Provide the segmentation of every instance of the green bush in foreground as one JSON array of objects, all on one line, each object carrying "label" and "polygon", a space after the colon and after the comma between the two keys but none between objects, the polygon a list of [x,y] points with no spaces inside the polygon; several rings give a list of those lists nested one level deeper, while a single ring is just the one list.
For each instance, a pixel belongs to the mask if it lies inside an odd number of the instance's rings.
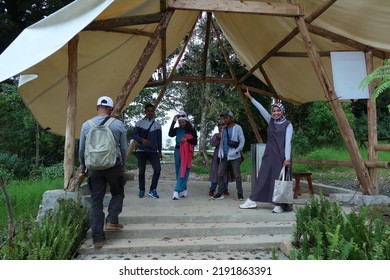
[{"label": "green bush in foreground", "polygon": [[290,259],[298,259],[303,260],[307,259],[328,260],[386,260],[390,259],[390,227],[383,220],[376,218],[370,219],[367,214],[367,208],[362,207],[358,213],[352,212],[348,215],[344,215],[340,205],[336,203],[332,203],[321,195],[319,202],[314,196],[310,204],[297,210],[296,217],[296,223],[293,234],[293,248],[290,253]]},{"label": "green bush in foreground", "polygon": [[16,233],[11,245],[10,240],[0,251],[0,259],[7,260],[69,260],[75,257],[86,235],[87,229],[87,209],[79,203],[71,199],[60,199],[58,202],[58,208],[53,211],[49,211],[41,221],[37,222],[32,219],[26,221]]}]

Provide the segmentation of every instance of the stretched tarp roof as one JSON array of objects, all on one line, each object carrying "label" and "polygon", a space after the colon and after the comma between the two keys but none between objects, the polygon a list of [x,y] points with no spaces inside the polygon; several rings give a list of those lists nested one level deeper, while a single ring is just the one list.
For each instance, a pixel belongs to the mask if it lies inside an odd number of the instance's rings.
[{"label": "stretched tarp roof", "polygon": [[[115,101],[128,77],[139,63],[149,39],[151,38],[167,10],[175,9],[164,33],[164,38],[158,44],[126,100],[127,104],[135,98],[167,55],[174,51],[196,22],[202,10],[212,11],[218,23],[246,69],[270,86],[280,98],[298,104],[314,101],[325,100],[325,94],[309,60],[305,46],[297,29],[293,15],[304,14],[310,30],[312,42],[323,56],[321,58],[328,76],[332,80],[329,52],[349,50],[373,50],[375,66],[380,65],[383,59],[389,57],[390,43],[388,36],[390,5],[389,0],[340,0],[336,1],[322,0],[299,0],[300,7],[283,1],[266,2],[261,1],[223,0],[206,1],[172,0],[161,1],[151,0],[78,0],[24,30],[20,35],[0,56],[0,81],[21,74],[19,92],[36,119],[43,128],[50,128],[53,133],[64,135],[66,128],[68,85],[68,43],[75,35],[79,36],[77,55],[77,99],[76,138],[83,121],[95,115],[95,102],[99,96],[110,95]],[[320,10],[328,5],[327,9]]]}]

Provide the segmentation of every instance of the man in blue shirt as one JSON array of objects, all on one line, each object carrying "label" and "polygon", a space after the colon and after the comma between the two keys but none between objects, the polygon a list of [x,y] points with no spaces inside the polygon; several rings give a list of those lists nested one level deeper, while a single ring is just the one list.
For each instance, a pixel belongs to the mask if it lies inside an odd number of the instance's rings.
[{"label": "man in blue shirt", "polygon": [[149,192],[149,196],[153,198],[159,198],[157,191],[157,186],[161,171],[162,147],[162,132],[160,123],[154,119],[155,110],[155,106],[149,103],[145,105],[145,117],[137,122],[130,138],[138,142],[136,154],[138,160],[139,174],[139,198],[143,198],[145,194],[145,173],[147,160],[149,160],[153,169],[153,174]]}]

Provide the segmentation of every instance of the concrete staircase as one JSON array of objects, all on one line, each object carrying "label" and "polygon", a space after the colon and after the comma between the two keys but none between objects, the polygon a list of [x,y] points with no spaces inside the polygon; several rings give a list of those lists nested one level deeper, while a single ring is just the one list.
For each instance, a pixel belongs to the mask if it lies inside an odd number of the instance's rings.
[{"label": "concrete staircase", "polygon": [[[88,232],[87,239],[80,251],[80,255],[115,254],[175,253],[184,252],[197,252],[235,250],[240,251],[260,249],[268,249],[274,246],[279,246],[282,241],[290,241],[295,217],[295,212],[276,214],[271,213],[273,205],[265,203],[259,205],[258,209],[242,209],[238,207],[242,202],[238,200],[235,194],[235,185],[231,184],[230,190],[231,195],[222,200],[212,201],[208,196],[208,182],[188,182],[189,197],[173,201],[171,197],[173,181],[160,181],[158,191],[161,198],[155,199],[148,197],[140,199],[137,195],[138,191],[136,182],[128,181],[126,188],[126,196],[123,210],[119,221],[125,225],[124,230],[119,232],[106,232],[107,241],[102,249],[95,250],[92,245],[91,233]],[[250,192],[250,183],[244,183],[244,197],[248,196]]]}]

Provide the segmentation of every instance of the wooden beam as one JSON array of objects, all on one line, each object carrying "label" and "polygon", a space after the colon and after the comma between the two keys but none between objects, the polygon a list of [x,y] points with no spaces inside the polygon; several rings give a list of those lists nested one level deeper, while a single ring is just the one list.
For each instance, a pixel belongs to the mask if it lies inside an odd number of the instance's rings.
[{"label": "wooden beam", "polygon": [[119,116],[123,109],[126,105],[126,102],[132,90],[139,79],[145,67],[157,45],[162,31],[166,29],[171,18],[173,14],[173,10],[167,10],[156,29],[154,36],[150,38],[141,56],[138,61],[137,65],[133,68],[132,72],[122,88],[119,96],[117,97],[112,114],[112,116],[117,117]]},{"label": "wooden beam", "polygon": [[291,17],[296,16],[303,15],[303,9],[298,5],[283,3],[260,2],[256,1],[234,0],[195,0],[166,0],[169,8],[184,10],[194,10],[214,12],[248,13],[254,14]]},{"label": "wooden beam", "polygon": [[122,27],[118,28],[113,28],[101,30],[101,31],[108,32],[118,33],[127,34],[132,34],[141,36],[152,37],[154,33],[150,32],[146,32],[138,29],[130,29]]},{"label": "wooden beam", "polygon": [[[354,165],[352,161],[336,160],[318,160],[298,159],[294,159],[294,163],[305,164],[326,165],[337,166],[354,167]],[[369,168],[375,168],[390,169],[390,162],[384,161],[364,161],[364,165]]]},{"label": "wooden beam", "polygon": [[380,144],[382,145],[377,144],[379,145],[374,145],[374,149],[377,151],[390,151],[390,144],[388,145]]},{"label": "wooden beam", "polygon": [[[263,64],[278,51],[283,47],[292,39],[296,36],[299,32],[298,28],[296,27],[285,37],[280,41],[257,63],[239,80],[240,83],[244,82],[249,77]],[[338,0],[329,0],[315,10],[306,18],[306,23],[310,23],[316,19],[317,18],[330,7],[332,4]]]},{"label": "wooden beam", "polygon": [[73,169],[75,160],[75,134],[77,106],[77,98],[78,70],[78,66],[77,55],[79,36],[77,35],[68,42],[68,87],[67,108],[66,125],[65,136],[64,159],[64,189],[66,190],[73,173]]},{"label": "wooden beam", "polygon": [[208,52],[210,41],[210,31],[211,31],[210,27],[210,23],[212,19],[212,14],[209,12],[207,12],[206,31],[203,51],[202,64],[202,78],[205,79],[207,75],[207,66],[208,56]]},{"label": "wooden beam", "polygon": [[[308,56],[307,52],[277,52],[273,54],[273,57],[284,57],[301,58],[307,58]],[[318,54],[322,57],[330,57],[330,52],[332,51],[319,51]],[[334,51],[338,51],[340,50],[336,50]]]},{"label": "wooden beam", "polygon": [[319,36],[329,39],[329,40],[338,42],[350,47],[354,48],[354,49],[366,52],[371,51],[375,57],[377,57],[381,59],[385,59],[390,58],[390,53],[385,51],[379,50],[373,47],[359,42],[350,38],[348,38],[325,29],[312,25],[308,25],[308,28],[310,32]]},{"label": "wooden beam", "polygon": [[[363,162],[354,134],[348,122],[340,102],[326,74],[324,67],[315,47],[315,46],[310,37],[310,34],[306,23],[303,17],[296,17],[295,20],[308,53],[311,62],[325,93],[326,97],[330,104],[338,125],[341,133],[354,166],[363,194],[373,194],[373,186],[367,169]],[[296,3],[296,0],[288,0],[289,3]]]},{"label": "wooden beam", "polygon": [[167,79],[163,81],[162,88],[155,102],[155,108],[157,108],[167,89],[169,82],[170,84],[171,78],[174,74],[176,70],[177,66],[186,50],[186,48],[192,36],[193,32],[195,29],[197,22],[199,19],[201,15],[201,13],[199,13],[198,18],[194,23],[189,33],[185,36],[184,41],[184,43],[180,52],[175,62]]},{"label": "wooden beam", "polygon": [[164,29],[161,34],[161,59],[162,77],[163,81],[166,81],[167,75],[166,59],[167,55],[166,38],[166,29]]},{"label": "wooden beam", "polygon": [[240,85],[241,89],[246,91],[247,87],[251,93],[252,92],[253,92],[263,95],[263,96],[274,97],[274,93],[268,92],[269,91],[264,91],[264,90],[249,86],[244,85]]},{"label": "wooden beam", "polygon": [[140,15],[128,17],[123,17],[110,19],[98,20],[94,21],[84,28],[84,31],[93,31],[102,30],[121,27],[128,26],[140,25],[158,23],[163,19],[164,13],[158,13],[146,15]]},{"label": "wooden beam", "polygon": [[272,82],[267,73],[262,65],[259,68],[259,69],[263,76],[266,82],[268,87],[271,89],[272,97],[275,99],[279,99],[279,97],[274,87]]},{"label": "wooden beam", "polygon": [[247,104],[246,99],[243,93],[240,85],[236,76],[233,68],[230,62],[229,56],[224,45],[220,35],[219,32],[215,26],[213,21],[211,21],[211,24],[216,35],[223,54],[229,70],[230,74],[233,79],[233,83],[237,90],[242,102],[243,106],[248,117],[249,121],[258,143],[263,143],[262,139],[259,133],[253,118],[253,116]]},{"label": "wooden beam", "polygon": [[203,78],[198,76],[173,76],[169,79],[172,81],[190,82],[207,83],[233,83],[233,79],[232,78],[220,77],[207,77]]},{"label": "wooden beam", "polygon": [[[369,94],[369,98],[367,101],[367,112],[368,134],[368,160],[373,161],[377,161],[377,153],[374,147],[378,144],[377,125],[377,119],[376,100],[374,90],[375,92],[375,83],[370,83],[368,86]],[[377,168],[369,168],[369,172],[372,183],[374,188],[373,190],[373,194],[379,194],[378,184],[377,179]],[[366,66],[367,74],[371,73],[374,69],[373,54],[370,50],[365,56],[366,62]]]}]

